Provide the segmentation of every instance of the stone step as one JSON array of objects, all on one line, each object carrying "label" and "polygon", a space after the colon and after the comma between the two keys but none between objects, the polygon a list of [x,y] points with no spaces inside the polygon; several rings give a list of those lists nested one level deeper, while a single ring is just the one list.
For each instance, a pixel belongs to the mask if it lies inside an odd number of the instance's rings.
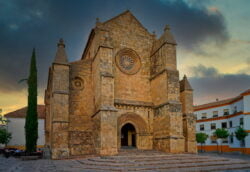
[{"label": "stone step", "polygon": [[[161,169],[178,168],[184,168],[201,167],[218,166],[233,165],[231,164],[239,165],[237,164],[245,165],[249,165],[248,162],[241,161],[243,162],[235,161],[227,161],[223,162],[219,161],[214,161],[212,162],[203,162],[195,163],[197,162],[190,163],[172,164],[171,163],[169,164],[166,163],[162,165],[153,166],[151,165],[145,165],[141,168],[136,167],[136,168],[141,170],[146,169],[144,170],[151,169]],[[129,168],[132,169],[134,168]]]},{"label": "stone step", "polygon": [[212,160],[208,158],[188,157],[190,158],[163,158],[159,159],[155,158],[136,159],[130,158],[132,159],[110,159],[94,158],[89,158],[88,161],[98,162],[109,163],[117,163],[131,162],[135,163],[135,162],[139,163],[144,162],[152,162],[157,161],[155,162],[162,161],[166,162],[166,159],[168,162],[179,161],[177,162],[184,161],[215,161],[226,161],[229,159],[223,158],[213,158]]},{"label": "stone step", "polygon": [[[126,161],[131,160],[140,162],[141,161],[149,161],[166,160],[175,160],[190,159],[194,160],[207,159],[211,159],[211,157],[207,157],[203,156],[202,157],[196,156],[183,156],[185,157],[177,156],[146,156],[135,156],[131,157],[100,157],[94,158],[91,160],[108,161],[117,161],[121,160],[122,161]],[[212,158],[215,159],[222,159],[220,158]]]},{"label": "stone step", "polygon": [[121,150],[117,156],[107,156],[90,158],[86,159],[78,160],[79,163],[83,165],[86,171],[141,171],[145,172],[176,171],[185,171],[189,172],[198,171],[220,171],[233,170],[250,169],[250,162],[242,160],[219,157],[205,156],[201,156],[194,154],[170,154],[162,152],[146,150],[142,151],[134,150]]},{"label": "stone step", "polygon": [[95,166],[84,165],[85,169],[93,170],[112,171],[219,171],[223,170],[244,169],[250,169],[250,164],[246,162],[234,162],[224,163],[219,162],[215,163],[210,163],[196,164],[196,163],[185,165],[187,164],[180,164],[176,165],[174,164],[170,164],[159,166],[154,166],[134,167],[126,167],[128,166],[123,167],[105,166]]},{"label": "stone step", "polygon": [[[133,161],[127,162],[122,162],[116,161],[118,162],[109,162],[91,161],[81,161],[82,163],[86,165],[103,166],[121,167],[127,166],[125,167],[138,166],[136,167],[145,166],[151,166],[171,164],[177,164],[177,165],[181,163],[182,164],[186,164],[191,163],[195,162],[193,160],[177,160],[179,161],[174,160],[170,160],[168,161],[161,161],[143,162],[131,162]],[[216,160],[198,160],[194,163],[198,163],[215,162],[219,162]],[[230,161],[227,159],[223,159],[225,160],[220,160],[220,162],[226,161]]]},{"label": "stone step", "polygon": [[175,171],[189,172],[199,171],[200,172],[226,172],[224,171],[231,172],[249,172],[250,170],[250,165],[248,164],[243,164],[245,165],[239,164],[234,164],[230,165],[216,166],[199,167],[186,168],[172,169],[159,169],[155,171],[164,172],[171,172]]},{"label": "stone step", "polygon": [[[144,156],[151,157],[149,156],[158,157],[166,156],[171,157],[175,156],[182,157],[191,156],[189,157],[195,156],[202,157],[195,154],[153,154],[147,153],[149,154],[145,153],[146,154],[142,153],[138,153],[140,154],[120,154],[112,156],[106,156],[109,157],[123,157],[121,158],[128,157],[142,157]],[[206,157],[208,156],[203,156]],[[103,157],[105,157],[104,155]]]},{"label": "stone step", "polygon": [[165,171],[163,172],[172,171],[170,172],[175,171],[192,172],[196,171],[205,172],[215,171],[220,172],[218,171],[235,170],[241,170],[248,169],[250,172],[250,164],[246,163],[241,163],[223,164],[218,163],[216,164],[207,165],[193,166],[185,166],[179,167],[181,166],[175,167],[158,167],[154,168],[140,169],[131,169],[129,170],[136,171],[144,171],[148,170],[159,171]]}]

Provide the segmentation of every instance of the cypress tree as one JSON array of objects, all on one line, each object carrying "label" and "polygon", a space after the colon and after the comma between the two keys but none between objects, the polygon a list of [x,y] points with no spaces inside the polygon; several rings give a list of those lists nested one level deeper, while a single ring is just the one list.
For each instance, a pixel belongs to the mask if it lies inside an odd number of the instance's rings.
[{"label": "cypress tree", "polygon": [[30,71],[28,81],[28,104],[26,116],[25,127],[26,147],[26,151],[29,152],[35,152],[36,150],[38,135],[38,126],[37,107],[37,73],[36,60],[35,49],[33,49],[30,66]]}]

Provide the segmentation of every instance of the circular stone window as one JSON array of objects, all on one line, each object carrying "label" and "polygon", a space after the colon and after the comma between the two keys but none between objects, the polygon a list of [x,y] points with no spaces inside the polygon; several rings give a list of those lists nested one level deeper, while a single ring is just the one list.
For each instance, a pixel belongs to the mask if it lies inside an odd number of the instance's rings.
[{"label": "circular stone window", "polygon": [[82,79],[78,77],[77,77],[73,79],[72,84],[73,89],[80,90],[82,90],[84,87],[84,83]]},{"label": "circular stone window", "polygon": [[136,52],[130,49],[121,49],[117,54],[115,59],[118,67],[121,71],[127,74],[133,74],[137,73],[140,69],[141,65],[140,57],[138,56]]}]

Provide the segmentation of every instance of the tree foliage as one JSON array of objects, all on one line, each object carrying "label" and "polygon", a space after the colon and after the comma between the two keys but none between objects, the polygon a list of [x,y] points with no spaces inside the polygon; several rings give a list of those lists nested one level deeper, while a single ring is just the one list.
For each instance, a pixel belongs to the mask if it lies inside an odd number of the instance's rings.
[{"label": "tree foliage", "polygon": [[196,133],[196,140],[197,142],[203,144],[201,143],[205,143],[206,139],[207,141],[208,135],[204,133]]},{"label": "tree foliage", "polygon": [[36,151],[36,148],[38,136],[38,126],[37,107],[37,71],[36,62],[35,49],[33,49],[32,58],[31,56],[30,71],[28,81],[28,104],[26,117],[25,126],[26,147],[26,149],[27,152],[32,152]]},{"label": "tree foliage", "polygon": [[229,135],[228,131],[223,128],[217,128],[215,132],[214,131],[214,136],[215,136],[220,139],[223,139],[228,137]]},{"label": "tree foliage", "polygon": [[246,136],[247,138],[248,134],[242,127],[240,127],[235,131],[235,135],[236,137],[239,141],[243,141],[245,138]]},{"label": "tree foliage", "polygon": [[6,119],[5,119],[0,113],[0,124],[5,124],[9,121]]},{"label": "tree foliage", "polygon": [[2,130],[0,127],[0,144],[5,144],[5,145],[10,141],[11,137],[11,133],[10,133],[5,129],[3,128]]}]

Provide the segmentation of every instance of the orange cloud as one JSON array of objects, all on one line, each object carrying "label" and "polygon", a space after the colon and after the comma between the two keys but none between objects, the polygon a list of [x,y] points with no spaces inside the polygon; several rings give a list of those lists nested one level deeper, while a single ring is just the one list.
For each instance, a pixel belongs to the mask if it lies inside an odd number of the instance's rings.
[{"label": "orange cloud", "polygon": [[[27,91],[25,90],[21,90],[23,91],[11,92],[4,92],[0,91],[0,96],[1,94],[0,101],[0,109],[2,109],[2,113],[3,115],[7,113],[18,109],[23,107],[27,106]],[[38,104],[43,104],[43,96],[41,93],[39,97],[38,95]]]}]

